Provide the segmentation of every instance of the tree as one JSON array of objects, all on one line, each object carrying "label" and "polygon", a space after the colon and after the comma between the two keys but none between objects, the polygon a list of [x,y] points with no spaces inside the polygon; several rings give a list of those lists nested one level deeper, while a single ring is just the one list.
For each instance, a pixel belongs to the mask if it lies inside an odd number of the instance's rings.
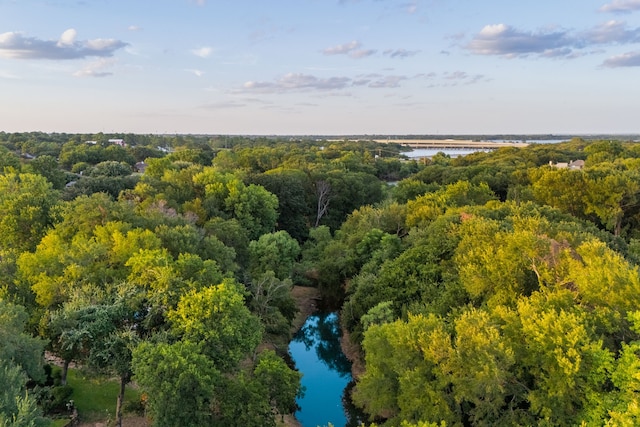
[{"label": "tree", "polygon": [[291,237],[285,230],[261,235],[257,241],[255,240],[249,243],[250,266],[250,270],[252,277],[257,278],[268,271],[273,271],[276,277],[282,280],[291,277],[294,263],[300,253],[300,247],[296,240]]},{"label": "tree", "polygon": [[275,227],[277,218],[278,200],[276,196],[270,193],[263,187],[253,184],[246,186],[242,184],[234,186],[229,189],[229,195],[225,200],[225,205],[233,214],[248,232],[249,238],[254,240],[263,234],[268,233],[273,231]]},{"label": "tree", "polygon": [[614,233],[615,236],[621,236],[623,221],[630,208],[637,208],[639,201],[638,196],[640,192],[640,187],[637,173],[622,173],[611,169],[605,176],[598,176],[598,174],[589,175],[586,181],[587,193],[584,198],[585,202],[585,214],[593,213],[598,217],[606,229]]},{"label": "tree", "polygon": [[272,351],[266,351],[260,354],[258,361],[253,373],[256,380],[264,390],[263,394],[275,412],[284,415],[295,411],[296,407],[296,397],[300,395],[300,381],[302,374],[288,367],[287,364]]},{"label": "tree", "polygon": [[317,198],[317,202],[316,217],[314,226],[318,227],[322,218],[328,211],[329,206],[330,202],[331,188],[330,183],[324,180],[320,180],[315,183],[315,193]]},{"label": "tree", "polygon": [[262,329],[258,318],[251,314],[244,304],[244,298],[235,282],[227,279],[219,285],[208,287],[198,291],[192,291],[182,296],[176,309],[169,312],[168,317],[174,328],[183,340],[191,342],[198,345],[201,352],[211,358],[218,369],[225,371],[234,369],[239,361],[257,347],[262,337]]},{"label": "tree", "polygon": [[3,238],[0,242],[0,250],[10,250],[18,252],[33,250],[51,224],[50,212],[57,200],[57,193],[52,189],[52,185],[43,176],[32,174],[6,173],[8,174],[0,174],[0,234]]},{"label": "tree", "polygon": [[279,280],[271,270],[257,277],[253,278],[248,286],[250,294],[249,306],[252,312],[258,316],[265,326],[267,332],[271,333],[288,334],[293,320],[298,310],[297,309],[291,293],[293,287],[291,279]]},{"label": "tree", "polygon": [[308,237],[309,221],[308,217],[312,214],[312,209],[307,200],[311,185],[309,178],[302,170],[278,168],[257,176],[253,179],[253,183],[261,185],[268,191],[275,195],[278,199],[278,210],[277,229],[286,231],[294,238],[301,243]]},{"label": "tree", "polygon": [[221,375],[214,365],[213,361],[201,353],[199,345],[188,341],[179,341],[174,344],[142,342],[133,352],[133,369],[135,380],[145,392],[148,397],[147,408],[152,417],[154,425],[159,427],[208,426],[212,425],[214,392],[216,386],[221,380]]},{"label": "tree", "polygon": [[41,416],[41,412],[37,406],[36,399],[29,394],[26,390],[27,378],[19,367],[13,364],[8,360],[0,359],[0,384],[2,384],[2,389],[0,392],[0,427],[43,427],[49,425],[49,421],[45,419]]},{"label": "tree", "polygon": [[66,183],[65,173],[59,168],[58,163],[55,157],[48,155],[43,155],[37,157],[29,162],[29,166],[34,173],[44,176],[52,185],[53,189],[59,190],[63,188]]},{"label": "tree", "polygon": [[38,381],[44,379],[43,363],[44,343],[42,340],[33,337],[26,333],[25,329],[28,319],[28,315],[24,307],[5,301],[0,295],[0,341],[2,344],[0,347],[0,360],[9,361],[17,366],[32,379]]}]

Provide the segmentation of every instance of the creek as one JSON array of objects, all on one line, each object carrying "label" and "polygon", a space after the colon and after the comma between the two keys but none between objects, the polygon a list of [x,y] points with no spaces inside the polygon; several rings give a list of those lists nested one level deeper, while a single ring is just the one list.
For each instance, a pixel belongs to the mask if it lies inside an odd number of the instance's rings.
[{"label": "creek", "polygon": [[340,343],[341,331],[337,312],[315,313],[308,317],[304,325],[294,336],[289,345],[289,351],[297,369],[303,374],[301,381],[305,391],[303,397],[297,400],[299,408],[295,415],[303,427],[327,426],[329,422],[335,427],[355,426],[359,425],[359,415],[351,403],[345,391],[351,383],[351,364],[342,351]]}]

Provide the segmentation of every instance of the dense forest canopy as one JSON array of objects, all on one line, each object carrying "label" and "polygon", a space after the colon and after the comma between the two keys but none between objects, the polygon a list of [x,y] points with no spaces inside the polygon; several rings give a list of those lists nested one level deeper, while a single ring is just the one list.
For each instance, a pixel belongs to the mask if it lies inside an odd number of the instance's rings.
[{"label": "dense forest canopy", "polygon": [[[457,425],[637,425],[640,421],[638,397],[640,364],[640,175],[640,144],[629,141],[572,139],[563,143],[501,149],[452,158],[442,153],[421,161],[405,158],[403,146],[365,141],[194,136],[0,133],[0,379],[8,391],[0,396],[0,426],[44,425],[68,403],[67,371],[73,361],[87,370],[119,378],[116,423],[121,422],[125,384],[134,381],[145,392],[145,413],[156,426],[241,425],[269,426],[295,410],[301,376],[283,360],[297,310],[290,291],[294,285],[319,287],[325,298],[340,306],[342,325],[364,361],[352,398],[378,424],[393,426]],[[43,357],[45,349],[61,361],[60,375],[54,379]]]}]

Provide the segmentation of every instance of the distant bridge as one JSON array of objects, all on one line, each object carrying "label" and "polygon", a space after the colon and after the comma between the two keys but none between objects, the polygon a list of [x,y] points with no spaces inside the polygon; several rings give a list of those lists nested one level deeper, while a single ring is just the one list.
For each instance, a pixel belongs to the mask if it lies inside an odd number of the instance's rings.
[{"label": "distant bridge", "polygon": [[383,139],[373,141],[380,143],[392,143],[410,147],[412,148],[435,149],[496,149],[504,147],[515,147],[520,148],[527,147],[529,143],[507,142],[503,142],[481,141],[449,139],[442,140],[430,139],[397,139],[393,140],[389,139],[383,140]]}]

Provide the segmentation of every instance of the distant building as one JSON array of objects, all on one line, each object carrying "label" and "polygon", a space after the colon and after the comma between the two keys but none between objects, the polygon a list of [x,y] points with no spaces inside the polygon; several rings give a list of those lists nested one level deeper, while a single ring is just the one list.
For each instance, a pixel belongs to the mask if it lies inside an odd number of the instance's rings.
[{"label": "distant building", "polygon": [[549,166],[554,167],[559,169],[563,169],[568,168],[574,170],[581,170],[583,169],[585,165],[585,161],[583,160],[575,160],[577,161],[563,162],[559,162],[554,164],[552,161],[549,161]]},{"label": "distant building", "polygon": [[126,147],[126,144],[123,139],[109,139],[108,142],[112,144],[121,146],[122,147]]},{"label": "distant building", "polygon": [[572,169],[578,169],[580,170],[584,168],[585,166],[585,161],[583,160],[577,160],[575,161],[571,161],[569,164],[569,168]]},{"label": "distant building", "polygon": [[84,142],[86,143],[84,144],[95,145],[97,144],[97,141],[95,140],[89,140]]},{"label": "distant building", "polygon": [[138,162],[134,165],[135,171],[139,173],[143,173],[147,170],[145,169],[149,166],[144,162]]}]

